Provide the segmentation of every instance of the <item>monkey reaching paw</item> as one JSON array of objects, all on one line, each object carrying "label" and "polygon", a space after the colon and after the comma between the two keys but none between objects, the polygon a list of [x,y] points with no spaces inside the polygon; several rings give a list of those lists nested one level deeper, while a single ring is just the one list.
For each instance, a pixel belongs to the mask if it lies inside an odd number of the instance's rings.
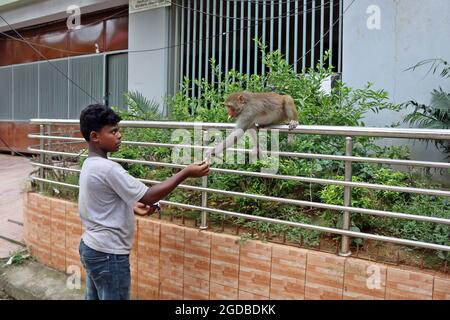
[{"label": "monkey reaching paw", "polygon": [[290,120],[289,124],[288,127],[289,125],[289,130],[293,130],[294,129],[298,126],[299,122],[295,120]]},{"label": "monkey reaching paw", "polygon": [[[294,129],[298,126],[299,122],[295,120],[291,120],[288,125],[289,129],[289,130],[293,130]],[[288,140],[287,138],[288,144],[292,144],[294,139],[294,138],[293,134],[288,134]]]},{"label": "monkey reaching paw", "polygon": [[[228,148],[233,144],[235,139],[241,138],[248,129],[254,129],[273,124],[278,124],[289,120],[289,130],[293,130],[298,124],[298,115],[296,106],[292,97],[288,95],[282,95],[275,93],[253,93],[244,91],[230,94],[227,98],[224,103],[228,110],[228,115],[237,119],[235,130],[223,141],[214,149],[208,152],[207,156],[208,158],[213,154],[217,156],[222,154]],[[256,134],[256,130],[251,130],[250,132],[254,147],[252,153],[260,151],[257,144],[258,140]],[[292,135],[287,139],[292,141]]]}]

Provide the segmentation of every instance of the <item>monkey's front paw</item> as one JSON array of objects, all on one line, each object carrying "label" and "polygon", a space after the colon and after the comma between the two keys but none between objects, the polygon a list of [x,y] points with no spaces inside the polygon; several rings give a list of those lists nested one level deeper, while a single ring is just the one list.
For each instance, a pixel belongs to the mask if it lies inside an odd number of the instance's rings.
[{"label": "monkey's front paw", "polygon": [[203,158],[208,158],[208,159],[212,157],[213,149],[208,149],[204,151],[204,153]]},{"label": "monkey's front paw", "polygon": [[288,127],[289,125],[289,130],[293,130],[294,129],[298,126],[299,122],[295,120],[292,120],[290,121]]}]

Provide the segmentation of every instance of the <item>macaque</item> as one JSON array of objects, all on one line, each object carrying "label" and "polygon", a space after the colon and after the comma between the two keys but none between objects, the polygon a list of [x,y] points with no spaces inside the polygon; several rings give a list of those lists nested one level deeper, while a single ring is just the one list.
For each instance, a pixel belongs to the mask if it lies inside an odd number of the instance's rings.
[{"label": "macaque", "polygon": [[[245,91],[231,94],[225,101],[224,104],[227,108],[229,118],[233,117],[237,119],[236,124],[236,129],[223,141],[207,154],[208,158],[212,154],[218,156],[233,144],[235,139],[241,138],[248,129],[255,129],[258,127],[267,126],[273,124],[279,124],[288,120],[289,130],[293,130],[298,124],[298,117],[297,110],[292,97],[288,95],[282,95],[275,93],[253,93]],[[256,130],[250,130],[250,135],[253,141],[253,148],[252,152],[258,152],[258,147],[257,143]]]}]

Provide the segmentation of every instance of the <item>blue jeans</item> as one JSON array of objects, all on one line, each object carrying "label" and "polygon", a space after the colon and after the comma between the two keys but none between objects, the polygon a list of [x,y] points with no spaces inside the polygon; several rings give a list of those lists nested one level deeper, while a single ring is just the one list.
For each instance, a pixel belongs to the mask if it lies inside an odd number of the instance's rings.
[{"label": "blue jeans", "polygon": [[131,281],[129,259],[129,255],[119,255],[100,252],[89,247],[81,240],[79,248],[81,262],[86,270],[86,283],[85,300],[128,300]]}]

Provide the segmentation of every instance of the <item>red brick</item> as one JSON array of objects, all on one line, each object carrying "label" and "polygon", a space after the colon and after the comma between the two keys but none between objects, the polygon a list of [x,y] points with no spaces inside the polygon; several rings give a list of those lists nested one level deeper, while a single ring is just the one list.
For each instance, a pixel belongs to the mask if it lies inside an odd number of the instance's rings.
[{"label": "red brick", "polygon": [[37,199],[36,197],[37,203],[35,204],[37,204],[36,208],[39,212],[40,211],[45,214],[45,213],[50,214],[50,210],[51,210],[50,204],[51,198],[43,196],[39,194],[37,194]]},{"label": "red brick", "polygon": [[139,218],[137,220],[137,265],[138,275],[137,296],[141,299],[159,299],[159,266],[160,224],[149,219]]},{"label": "red brick", "polygon": [[374,300],[383,300],[385,296],[386,286],[386,277],[387,267],[381,264],[371,262],[353,258],[347,258],[345,264],[344,287],[343,299]]},{"label": "red brick", "polygon": [[320,299],[335,300],[341,300],[343,296],[343,283],[345,258],[340,257],[325,253],[309,251],[307,257],[306,279],[305,292],[305,299],[312,300]]},{"label": "red brick", "polygon": [[237,289],[239,282],[239,257],[240,247],[236,242],[238,238],[234,236],[219,234],[213,234],[211,240],[211,270],[210,281],[218,284]]},{"label": "red brick", "polygon": [[138,222],[136,218],[135,223],[135,231],[129,258],[130,260],[131,285],[130,292],[130,296],[134,299],[138,297]]},{"label": "red brick", "polygon": [[210,280],[211,238],[211,233],[199,230],[186,228],[185,232],[184,267],[184,276],[202,279],[208,281]]},{"label": "red brick", "polygon": [[434,277],[434,286],[433,299],[436,300],[450,300],[450,278],[444,279],[445,278]]},{"label": "red brick", "polygon": [[432,299],[433,293],[433,276],[427,274],[394,268],[389,266],[387,270],[386,291],[386,300],[425,300]]},{"label": "red brick", "polygon": [[[142,269],[155,274],[159,273],[159,254],[160,232],[160,225],[152,223],[146,223],[139,220],[138,233],[137,249],[138,263],[138,269]],[[145,264],[145,268],[141,268],[139,264]]]},{"label": "red brick", "polygon": [[80,237],[80,239],[83,232],[81,220],[79,216],[78,210],[76,206],[72,203],[67,203],[66,206],[66,237]]},{"label": "red brick", "polygon": [[184,275],[183,292],[183,298],[189,300],[209,300],[209,292],[210,290],[209,285],[209,281],[204,280]]},{"label": "red brick", "polygon": [[306,264],[307,250],[278,245],[272,245],[272,266],[271,275],[270,298],[283,300],[288,299],[293,299],[297,300],[304,299],[305,285]]},{"label": "red brick", "polygon": [[268,297],[259,295],[252,293],[240,290],[239,291],[239,295],[238,299],[241,300],[268,300]]},{"label": "red brick", "polygon": [[160,295],[159,299],[164,300],[179,300],[183,299],[183,282],[178,279],[172,278],[171,277],[167,275],[168,276],[161,276],[160,283]]},{"label": "red brick", "polygon": [[36,208],[39,200],[38,194],[36,193],[28,193],[27,197],[28,205],[29,208]]},{"label": "red brick", "polygon": [[239,290],[244,291],[269,298],[270,286],[271,253],[272,252],[272,248],[270,244],[265,244],[258,241],[248,241],[241,246],[240,253],[239,282]]},{"label": "red brick", "polygon": [[66,252],[65,226],[66,222],[65,215],[65,208],[66,202],[61,200],[53,199],[51,201],[51,266],[57,269],[64,271],[66,270],[65,254]]},{"label": "red brick", "polygon": [[42,244],[42,243],[35,247],[35,257],[38,262],[45,265],[50,266],[51,266],[51,254],[50,247]]},{"label": "red brick", "polygon": [[66,262],[64,254],[64,252],[56,252],[58,253],[52,252],[51,261],[51,267],[63,272],[65,272]]},{"label": "red brick", "polygon": [[238,289],[210,282],[210,299],[213,300],[237,300],[238,298]]},{"label": "red brick", "polygon": [[[36,217],[36,240],[37,252],[36,257],[39,262],[48,266],[51,266],[51,230],[50,226],[51,222],[51,218],[50,217],[51,213],[50,209],[47,211],[43,211],[38,209],[38,213]],[[42,203],[41,198],[38,204],[38,208]],[[48,205],[49,209],[51,207]],[[44,205],[47,206],[47,204]]]},{"label": "red brick", "polygon": [[147,278],[143,281],[140,277],[137,287],[138,293],[138,298],[144,300],[156,300],[160,299],[159,292],[159,279]]},{"label": "red brick", "polygon": [[183,299],[183,269],[184,247],[184,228],[174,225],[163,223],[161,223],[160,250],[160,299]]}]

